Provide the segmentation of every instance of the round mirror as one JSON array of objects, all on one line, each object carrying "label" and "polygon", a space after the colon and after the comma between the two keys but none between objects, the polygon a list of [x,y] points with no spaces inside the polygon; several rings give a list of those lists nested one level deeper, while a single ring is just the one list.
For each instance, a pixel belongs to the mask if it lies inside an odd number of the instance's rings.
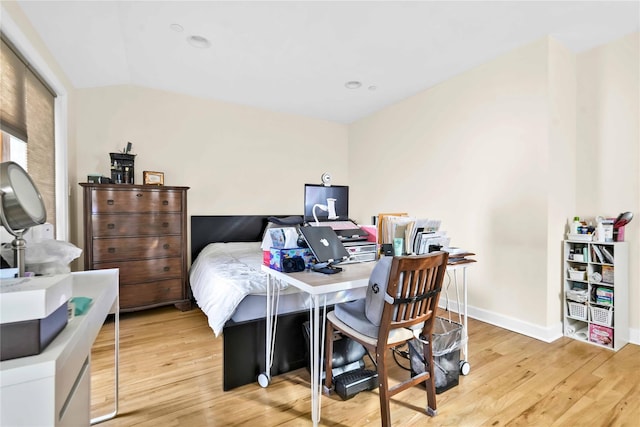
[{"label": "round mirror", "polygon": [[15,235],[14,231],[26,229],[35,225],[43,224],[46,220],[46,210],[41,196],[31,178],[21,166],[14,162],[5,162],[0,165],[0,188],[2,196],[2,209],[3,223],[10,233]]},{"label": "round mirror", "polygon": [[31,178],[21,166],[14,162],[2,162],[0,166],[0,195],[2,199],[0,205],[0,219],[6,230],[16,237],[12,243],[15,256],[15,265],[18,269],[18,277],[23,277],[25,273],[24,256],[26,243],[23,237],[24,232],[33,226],[43,224],[46,220],[46,210],[41,195]]}]

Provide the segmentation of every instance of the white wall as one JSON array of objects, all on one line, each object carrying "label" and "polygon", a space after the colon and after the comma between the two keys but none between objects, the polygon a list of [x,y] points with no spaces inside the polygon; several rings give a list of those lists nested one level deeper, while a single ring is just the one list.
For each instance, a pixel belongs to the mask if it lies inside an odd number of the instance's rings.
[{"label": "white wall", "polygon": [[640,33],[636,33],[585,53],[578,55],[577,92],[578,165],[577,176],[577,215],[599,215],[615,217],[621,212],[632,211],[635,217],[626,228],[626,239],[629,243],[630,273],[629,307],[630,311],[631,340],[640,343],[640,71]]},{"label": "white wall", "polygon": [[574,218],[576,209],[576,128],[576,57],[569,50],[552,38],[549,38],[549,55],[548,70],[549,92],[549,138],[548,142],[549,162],[548,208],[547,249],[547,310],[546,325],[556,325],[563,312],[562,297],[563,281],[563,248],[562,240],[568,230],[567,218]]},{"label": "white wall", "polygon": [[[350,125],[349,141],[352,155],[349,167],[355,216],[364,221],[379,212],[407,212],[415,216],[439,218],[452,239],[452,244],[476,252],[478,262],[469,272],[470,313],[474,317],[550,341],[561,334],[562,241],[569,216],[613,215],[624,210],[638,211],[638,125],[638,34],[576,57],[552,39],[545,39],[514,51]],[[638,232],[628,238],[633,241],[631,255],[631,333],[638,330]],[[367,166],[356,161],[354,155],[359,152],[368,154]]]},{"label": "white wall", "polygon": [[[304,182],[319,183],[322,172],[330,171],[336,184],[348,184],[347,153],[347,125],[262,110],[156,90],[129,86],[78,90],[76,138],[81,142],[78,147],[77,177],[84,183],[88,174],[95,172],[109,177],[110,152],[119,152],[130,140],[135,155],[135,183],[142,184],[142,170],[164,171],[164,184],[170,186],[188,186],[188,215],[269,214],[303,214],[303,186]],[[80,186],[76,183],[72,188],[72,196],[75,201],[78,235],[82,236],[82,194]]]},{"label": "white wall", "polygon": [[[442,219],[442,229],[449,231],[451,244],[476,252],[478,263],[469,271],[469,296],[474,316],[539,335],[547,334],[547,233],[549,172],[548,147],[549,133],[548,80],[547,76],[548,42],[542,40],[491,61],[404,101],[398,103],[352,125],[349,137],[352,156],[349,167],[353,197],[353,209],[358,218],[367,218],[379,212],[406,212],[416,216]],[[366,166],[354,160],[356,152],[367,152],[369,159]],[[531,325],[540,330],[529,331]]]}]

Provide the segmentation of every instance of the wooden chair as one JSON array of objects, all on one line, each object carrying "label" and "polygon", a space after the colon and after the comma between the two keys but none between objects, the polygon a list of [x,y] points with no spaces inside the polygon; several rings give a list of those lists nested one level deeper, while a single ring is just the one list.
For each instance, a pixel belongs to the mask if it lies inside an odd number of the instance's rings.
[{"label": "wooden chair", "polygon": [[[379,391],[382,426],[391,426],[389,399],[396,394],[420,383],[426,382],[427,404],[426,413],[431,416],[436,416],[436,401],[431,337],[448,256],[447,252],[436,252],[425,255],[386,257],[378,261],[369,281],[366,299],[336,305],[335,310],[327,314],[327,324],[325,366],[326,371],[325,384],[327,390],[332,390],[332,359],[334,334],[336,330],[360,343],[374,356],[379,382]],[[428,362],[428,369],[389,388],[387,363],[385,357],[389,349],[407,342],[414,338],[414,334],[410,327],[420,330],[420,335],[429,342],[423,345],[424,360]],[[385,272],[382,263],[386,261],[387,265]],[[382,270],[380,274],[375,273],[380,266]],[[379,303],[376,308],[376,297]]]}]

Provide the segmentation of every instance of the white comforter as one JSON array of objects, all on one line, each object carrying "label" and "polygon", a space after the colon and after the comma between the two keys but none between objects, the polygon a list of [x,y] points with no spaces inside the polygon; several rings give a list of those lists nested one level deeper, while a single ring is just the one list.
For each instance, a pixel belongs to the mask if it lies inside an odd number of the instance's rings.
[{"label": "white comforter", "polygon": [[198,305],[207,316],[209,324],[216,336],[220,335],[225,324],[231,317],[242,300],[246,296],[250,294],[266,294],[266,274],[261,271],[263,253],[260,246],[261,242],[250,242],[248,243],[212,243],[204,248],[193,263],[190,272],[190,283],[194,297]]}]

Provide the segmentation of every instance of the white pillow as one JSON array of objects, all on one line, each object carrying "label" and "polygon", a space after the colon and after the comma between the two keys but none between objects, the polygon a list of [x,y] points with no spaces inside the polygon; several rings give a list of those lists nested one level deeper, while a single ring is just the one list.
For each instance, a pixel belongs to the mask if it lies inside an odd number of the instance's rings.
[{"label": "white pillow", "polygon": [[382,313],[384,306],[384,298],[387,289],[391,265],[393,257],[387,256],[380,258],[370,275],[365,302],[365,315],[370,322],[376,326],[380,326]]}]

